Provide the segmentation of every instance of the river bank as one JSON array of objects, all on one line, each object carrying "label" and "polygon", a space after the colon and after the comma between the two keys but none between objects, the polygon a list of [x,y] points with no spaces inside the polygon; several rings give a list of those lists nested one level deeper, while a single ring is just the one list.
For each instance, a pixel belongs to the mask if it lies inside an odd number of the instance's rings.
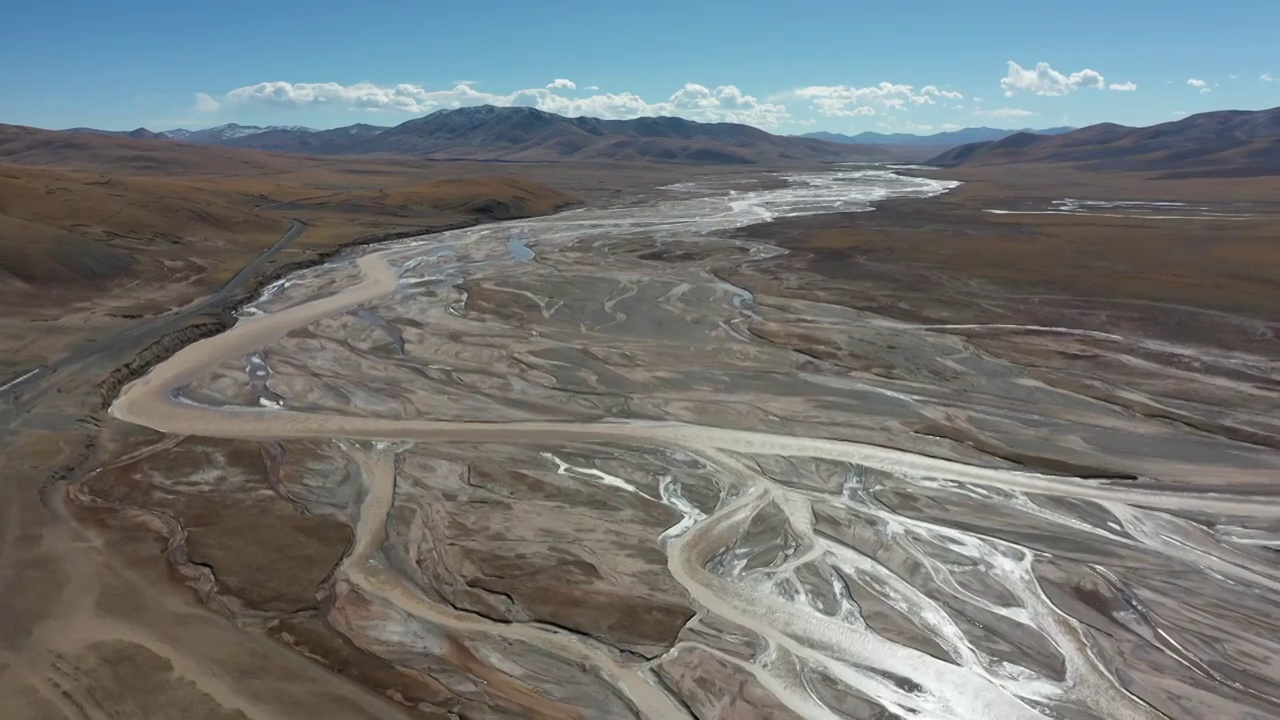
[{"label": "river bank", "polygon": [[[242,630],[218,629],[214,614],[196,623],[189,635],[177,631],[191,621],[188,590],[173,583],[172,572],[194,578],[203,571],[186,559],[188,528],[176,526],[168,513],[138,510],[155,501],[140,502],[131,510],[123,497],[105,501],[76,492],[73,507],[66,506],[68,484],[98,467],[103,478],[123,459],[145,454],[167,440],[111,421],[102,412],[120,387],[190,343],[218,334],[234,323],[235,309],[277,279],[368,244],[473,226],[495,218],[484,214],[422,227],[370,234],[333,244],[333,229],[271,259],[234,291],[167,317],[155,330],[144,330],[146,314],[131,313],[102,321],[97,333],[121,332],[117,343],[97,335],[57,370],[22,371],[7,384],[0,410],[6,429],[0,450],[0,472],[4,476],[7,512],[0,519],[0,574],[5,592],[0,593],[0,681],[6,698],[22,696],[24,705],[37,713],[68,704],[118,703],[99,692],[124,693],[124,699],[163,693],[165,667],[182,667],[187,680],[199,682],[199,692],[174,685],[172,699],[157,699],[151,714],[167,714],[171,702],[188,708],[226,704],[200,695],[217,677],[190,665],[174,648],[186,646],[193,637],[205,637],[206,649],[240,657],[236,665],[263,688],[278,684],[317,688],[316,698],[306,704],[314,717],[394,717],[396,712],[355,685],[339,683],[336,688],[302,658],[265,665],[254,657],[278,656],[277,640],[241,635]],[[609,168],[606,180],[586,168],[548,169],[593,203],[616,203],[621,187],[644,193],[686,174],[679,168]],[[342,525],[303,520],[297,550],[320,559],[333,541],[339,554],[348,536]],[[397,687],[400,674],[362,653],[350,654],[340,641],[333,647],[348,674],[371,674],[375,687]],[[276,638],[287,645],[309,637],[307,654],[332,642],[331,631],[307,625],[314,609],[281,618],[288,630]],[[258,528],[298,525],[297,511],[273,499],[256,515]],[[80,672],[56,682],[43,680],[51,657],[76,658]],[[139,667],[139,678],[110,678],[101,674],[122,661]],[[303,587],[301,607],[315,608],[314,591],[333,563]],[[70,633],[89,632],[88,639],[60,640],[49,633],[62,623]],[[751,174],[736,168],[727,173],[730,183],[751,182]],[[273,578],[260,575],[243,587],[269,587]],[[115,630],[105,630],[92,617],[112,616]],[[395,694],[412,699],[416,691],[406,685]],[[261,488],[274,497],[270,478],[263,476]],[[196,534],[196,557],[209,548]],[[123,640],[92,640],[103,632]],[[228,538],[244,541],[246,534],[232,530]],[[153,293],[153,305],[168,295]],[[118,622],[134,623],[127,633]],[[166,538],[156,548],[152,537]]]},{"label": "river bank", "polygon": [[[146,612],[145,632],[110,630],[130,653],[158,653],[218,704],[278,717],[284,684],[318,688],[326,675],[356,682],[326,686],[314,712],[355,716],[675,717],[735,712],[786,718],[900,714],[925,718],[1188,717],[1189,696],[1240,717],[1272,707],[1266,671],[1248,658],[1266,657],[1278,641],[1256,628],[1265,598],[1280,582],[1254,546],[1268,544],[1280,501],[1267,487],[1280,467],[1268,408],[1280,394],[1263,338],[1245,337],[1269,321],[1213,305],[1143,320],[1159,300],[1081,292],[1067,284],[1078,261],[1053,228],[1077,224],[1104,238],[1160,219],[988,213],[987,198],[870,170],[793,177],[789,184],[718,195],[675,188],[653,202],[473,228],[363,252],[296,272],[228,331],[188,345],[123,390],[112,412],[142,425],[107,420],[102,433],[117,460],[76,482],[73,508],[100,569],[66,566],[86,577],[59,613],[67,630],[48,645],[94,668],[111,648],[76,643]],[[187,633],[176,596],[194,591],[229,629],[208,648],[175,649]],[[1024,275],[995,282],[959,256],[1002,241]],[[1032,273],[1013,243],[1032,245],[1056,259]],[[1219,336],[1171,320],[1192,312],[1216,319]],[[1233,662],[1233,687],[1194,671]],[[141,599],[113,588],[123,582],[160,590]],[[1200,639],[1230,635],[1230,655]],[[257,662],[282,644],[293,659]],[[234,694],[216,680],[234,675]]]}]

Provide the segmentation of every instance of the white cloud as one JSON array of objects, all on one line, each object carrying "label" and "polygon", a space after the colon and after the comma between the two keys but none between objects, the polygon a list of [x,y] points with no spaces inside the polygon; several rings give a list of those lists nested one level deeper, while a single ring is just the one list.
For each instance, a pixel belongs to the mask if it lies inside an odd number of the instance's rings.
[{"label": "white cloud", "polygon": [[592,91],[596,91],[600,90],[600,86],[591,85],[590,86],[586,86],[582,88],[583,90]]},{"label": "white cloud", "polygon": [[939,90],[936,86],[930,85],[921,88],[920,93],[925,96],[936,96],[953,100],[962,100],[964,97],[961,93],[954,91]]},{"label": "white cloud", "polygon": [[1187,112],[1178,110],[1180,111],[1174,111],[1172,112],[1172,116],[1177,117],[1183,117],[1187,115]]},{"label": "white cloud", "polygon": [[1231,79],[1238,79],[1238,76],[1234,74],[1228,74],[1228,78]]},{"label": "white cloud", "polygon": [[574,90],[577,86],[572,80],[561,78],[557,78],[544,87],[549,90],[560,89]]},{"label": "white cloud", "polygon": [[1280,78],[1278,78],[1269,73],[1264,73],[1258,78],[1262,82],[1280,82]]},{"label": "white cloud", "polygon": [[523,89],[505,95],[478,91],[469,84],[458,84],[450,89],[432,90],[413,84],[382,86],[366,82],[347,85],[336,83],[294,83],[275,81],[237,88],[227,93],[225,99],[228,104],[299,107],[314,105],[360,110],[387,111],[421,114],[439,109],[490,104],[497,106],[525,106],[568,116],[586,116],[617,119],[662,115],[679,116],[706,122],[735,122],[767,127],[775,126],[791,118],[784,105],[760,101],[731,85],[712,88],[689,82],[664,101],[651,103],[631,92],[599,94],[581,98],[567,98],[545,88]]},{"label": "white cloud", "polygon": [[788,119],[790,115],[784,105],[762,102],[753,96],[745,94],[735,86],[729,85],[710,89],[700,84],[688,83],[665,102],[651,106],[659,112],[649,114],[677,115],[703,121],[740,122],[757,125],[774,126]]},{"label": "white cloud", "polygon": [[961,125],[953,123],[946,123],[942,125],[943,129],[948,131],[961,129],[962,127]]},{"label": "white cloud", "polygon": [[909,105],[936,105],[935,97],[954,100],[963,99],[963,95],[958,92],[940,89],[932,85],[925,86],[918,91],[911,85],[882,82],[877,85],[865,87],[841,86],[812,86],[796,89],[789,94],[807,102],[821,114],[831,117],[873,116],[879,110],[904,110]]},{"label": "white cloud", "polygon": [[1108,86],[1108,90],[1127,92],[1136,91],[1138,88],[1137,84],[1132,82],[1126,82],[1124,83],[1113,83]]},{"label": "white cloud", "polygon": [[1006,96],[1012,96],[1020,92],[1028,92],[1044,96],[1061,96],[1086,87],[1092,87],[1101,89],[1106,87],[1103,76],[1097,72],[1090,69],[1086,69],[1066,75],[1052,68],[1048,63],[1040,62],[1032,69],[1024,68],[1014,61],[1009,61],[1007,75],[999,81]]},{"label": "white cloud", "polygon": [[1186,83],[1189,86],[1197,88],[1205,88],[1207,84],[1204,80],[1192,78],[1187,80]]},{"label": "white cloud", "polygon": [[211,96],[205,93],[195,93],[195,110],[200,113],[212,113],[217,111],[220,107],[220,102]]},{"label": "white cloud", "polygon": [[1026,117],[1034,115],[1034,112],[1022,109],[1012,108],[1000,108],[987,111],[976,111],[977,114],[995,118],[1009,118]]}]

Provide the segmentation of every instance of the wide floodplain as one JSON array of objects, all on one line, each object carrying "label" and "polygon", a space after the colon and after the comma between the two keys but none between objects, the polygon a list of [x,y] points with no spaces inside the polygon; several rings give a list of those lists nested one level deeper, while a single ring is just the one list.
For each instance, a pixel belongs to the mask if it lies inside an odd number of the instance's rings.
[{"label": "wide floodplain", "polygon": [[[1162,218],[1091,216],[1086,202],[1071,217],[988,213],[1000,193],[866,166],[749,181],[680,183],[647,199],[370,246],[270,285],[230,331],[187,346],[121,392],[102,438],[113,460],[71,486],[72,516],[43,538],[39,551],[64,560],[66,586],[51,607],[27,608],[40,622],[3,677],[47,706],[117,707],[95,694],[126,660],[160,687],[151,711],[184,702],[220,717],[384,717],[409,710],[474,717],[1098,718],[1274,717],[1280,634],[1272,621],[1280,501],[1269,487],[1280,466],[1274,318],[1241,300],[1220,287],[1178,298],[1144,296],[1144,278],[1110,291],[1067,262],[1037,287],[991,252],[947,257],[985,234],[1031,263],[1074,224],[1145,240]],[[163,577],[170,568],[231,624],[193,605]],[[1275,210],[1257,203],[1249,220],[1214,219],[1263,234]]]}]

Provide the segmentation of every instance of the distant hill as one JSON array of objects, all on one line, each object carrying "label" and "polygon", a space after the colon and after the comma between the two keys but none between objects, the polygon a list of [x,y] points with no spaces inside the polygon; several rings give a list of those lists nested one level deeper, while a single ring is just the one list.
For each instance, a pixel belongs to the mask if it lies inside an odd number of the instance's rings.
[{"label": "distant hill", "polygon": [[1199,114],[1176,121],[1143,128],[1135,128],[1106,123],[1051,137],[1022,132],[997,141],[967,144],[948,151],[929,160],[930,164],[946,166],[1003,164],[1034,161],[1043,162],[1074,163],[1088,170],[1161,172],[1173,177],[1240,177],[1280,175],[1280,108],[1260,111],[1222,111]]},{"label": "distant hill", "polygon": [[[277,237],[292,217],[308,222],[311,242],[342,241],[364,235],[473,221],[542,215],[575,201],[576,197],[534,179],[505,173],[508,167],[449,166],[384,157],[315,157],[180,142],[154,137],[129,137],[132,133],[66,132],[0,124],[0,293],[6,300],[5,311],[17,312],[22,301],[34,303],[96,289],[115,292],[126,286],[146,297],[146,286],[193,283],[192,293],[229,274]],[[0,368],[15,358],[0,358]]]},{"label": "distant hill", "polygon": [[170,176],[209,174],[252,174],[293,167],[299,158],[239,149],[172,142],[154,134],[138,137],[132,135],[137,132],[52,131],[20,126],[0,124],[0,162],[51,168],[64,168],[84,172],[91,171],[116,174],[153,174]]},{"label": "distant hill", "polygon": [[248,136],[274,131],[286,131],[298,133],[310,133],[315,131],[309,128],[298,126],[248,126],[231,123],[201,130],[173,129],[159,134],[160,136],[180,141],[215,144],[221,144]]},{"label": "distant hill", "polygon": [[639,159],[722,164],[738,164],[797,161],[802,162],[884,158],[889,154],[879,150],[852,152],[845,147],[814,140],[777,136],[747,125],[727,123],[700,123],[676,117],[648,117],[629,120],[606,120],[584,117],[570,118],[529,108],[484,106],[436,112],[389,129],[369,139],[364,151],[402,153],[443,158],[472,158],[518,160],[606,159],[627,160]]},{"label": "distant hill", "polygon": [[975,127],[927,135],[900,133],[885,134],[874,132],[863,132],[853,136],[827,132],[815,132],[798,136],[830,142],[846,144],[907,145],[941,147],[947,147],[970,143],[999,140],[1021,132],[1042,135],[1055,135],[1067,133],[1077,129],[1072,127],[1058,127],[1042,129],[1031,129],[1013,130],[984,127]]},{"label": "distant hill", "polygon": [[287,128],[281,127],[265,128],[260,132],[244,134],[215,142],[225,146],[268,150],[281,152],[315,154],[341,154],[360,151],[356,148],[389,128],[365,124],[357,124],[328,130],[313,130],[305,128]]},{"label": "distant hill", "polygon": [[641,160],[717,164],[859,161],[891,161],[911,158],[881,147],[853,147],[807,138],[777,136],[747,125],[728,123],[701,123],[674,117],[648,117],[629,120],[607,120],[585,117],[571,118],[526,107],[481,106],[437,111],[390,128],[362,124],[322,131],[303,128],[226,125],[199,131],[175,130],[161,134],[177,141],[316,155],[390,154],[439,159],[467,159],[517,161],[600,160],[634,161]]},{"label": "distant hill", "polygon": [[152,132],[146,128],[142,127],[129,131],[116,131],[102,130],[84,127],[78,127],[63,131],[63,132],[125,137],[130,137],[140,139],[154,139],[162,135]]}]

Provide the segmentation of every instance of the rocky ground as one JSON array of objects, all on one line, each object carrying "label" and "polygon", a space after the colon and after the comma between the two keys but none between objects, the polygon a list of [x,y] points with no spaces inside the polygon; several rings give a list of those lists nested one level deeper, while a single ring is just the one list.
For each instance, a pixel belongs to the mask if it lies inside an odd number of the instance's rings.
[{"label": "rocky ground", "polygon": [[[236,240],[192,245],[155,241],[171,230],[147,225],[169,211],[147,214],[157,195],[126,177],[115,187],[97,179],[108,194],[145,199],[142,215],[101,214],[84,226],[140,257],[111,271],[123,282],[63,281],[65,273],[0,282],[11,309],[1,325],[7,374],[0,392],[0,421],[5,427],[0,464],[8,500],[0,525],[0,697],[22,717],[143,718],[181,711],[193,717],[394,717],[399,706],[361,688],[374,687],[413,705],[440,706],[448,694],[432,681],[415,681],[387,662],[358,649],[323,624],[317,591],[350,541],[350,518],[314,517],[282,499],[283,485],[272,477],[283,448],[233,447],[194,440],[177,445],[158,468],[154,450],[173,446],[173,439],[107,421],[104,408],[122,385],[186,344],[226,329],[235,307],[283,273],[321,261],[349,245],[485,221],[486,207],[384,211],[388,197],[355,198],[366,206],[342,209],[304,198],[299,206],[273,206],[257,217],[252,204],[228,212],[261,223]],[[538,168],[539,179],[560,189],[555,195],[599,206],[666,194],[663,185],[714,177],[723,186],[762,183],[759,170],[617,165],[579,166],[568,164]],[[3,180],[56,198],[96,181],[80,173],[6,166]],[[206,305],[194,304],[285,232],[291,216],[309,218],[309,232]],[[0,226],[0,260],[24,264],[23,257],[3,254],[21,242],[44,243],[49,229],[23,223]],[[243,191],[246,169],[197,166],[192,183],[232,184],[219,203]],[[337,180],[342,173],[311,177],[303,160],[287,159],[284,197],[305,197],[308,182]],[[219,498],[198,492],[210,470],[234,474],[237,490]],[[558,205],[521,200],[496,216],[549,212]],[[385,183],[396,171],[378,165],[353,171],[364,182]],[[449,168],[453,177],[492,173],[492,168],[458,163]],[[190,260],[188,271],[165,274],[162,269],[169,255]],[[40,162],[84,164],[83,154]],[[205,661],[193,663],[186,647],[202,647]],[[334,685],[324,662],[350,680]],[[210,658],[235,669],[233,675],[207,664]],[[112,269],[95,260],[85,267],[94,273]],[[470,197],[510,195],[502,188]],[[439,191],[425,201],[439,205]],[[112,156],[103,167],[120,167]]]},{"label": "rocky ground", "polygon": [[[50,379],[42,396],[12,399],[3,474],[14,495],[0,545],[1,691],[27,717],[146,718],[176,711],[192,717],[627,717],[636,705],[600,667],[643,668],[698,718],[798,717],[811,714],[772,684],[790,661],[820,705],[852,718],[900,718],[879,701],[805,665],[811,655],[770,654],[774,642],[698,602],[668,558],[671,528],[721,513],[688,543],[700,588],[716,588],[717,577],[771,577],[819,605],[852,602],[875,635],[946,662],[958,649],[938,640],[934,617],[905,615],[873,576],[843,575],[851,601],[825,596],[831,569],[806,561],[833,542],[877,561],[931,594],[926,569],[1004,607],[1033,606],[1011,579],[941,546],[991,535],[1054,558],[1035,570],[1058,608],[1087,622],[1111,660],[1136,662],[1124,684],[1169,717],[1216,702],[1231,672],[1230,708],[1265,713],[1267,669],[1245,664],[1196,674],[1132,660],[1153,655],[1107,579],[1081,572],[1079,562],[1119,566],[1121,579],[1200,654],[1208,653],[1196,619],[1232,602],[1214,588],[1186,607],[1167,605],[1169,577],[1191,571],[1176,562],[1129,555],[1125,542],[1100,547],[1082,527],[1117,520],[1140,542],[1142,523],[1076,498],[1038,498],[1056,514],[1023,505],[1017,514],[943,486],[923,492],[887,477],[864,479],[877,501],[855,517],[839,499],[841,465],[715,444],[552,433],[509,442],[493,433],[414,445],[269,437],[258,441],[165,435],[104,418],[97,383],[155,338],[144,338]],[[1017,178],[980,178],[941,198],[884,201],[876,211],[791,218],[723,233],[728,245],[668,236],[658,248],[622,241],[608,245],[621,279],[591,285],[587,244],[568,253],[535,285],[511,276],[461,284],[461,304],[389,309],[312,325],[265,349],[272,380],[245,385],[243,364],[232,358],[185,390],[197,402],[253,405],[283,397],[291,410],[398,420],[677,419],[728,428],[859,440],[996,468],[1016,468],[1157,491],[1270,496],[1267,470],[1280,443],[1275,411],[1278,256],[1271,247],[1280,211],[1245,191],[1213,186],[1196,196],[1188,185],[1034,173]],[[946,609],[982,652],[1058,681],[1075,672],[1062,642],[970,603]],[[824,408],[799,395],[794,376],[844,378],[880,389],[844,405],[849,387],[834,385]],[[1190,210],[1128,205],[1074,214],[1039,214],[1065,198],[1188,202]],[[960,529],[888,544],[877,533],[887,519]],[[1247,582],[1271,582],[1264,555],[1246,545],[1233,569],[1256,568]],[[738,332],[751,342],[687,363],[705,334],[718,346]],[[736,480],[747,463],[773,484],[761,499]],[[595,338],[576,354],[548,345],[566,333]],[[745,254],[734,237],[784,247],[786,254]],[[755,319],[727,325],[749,292]],[[631,285],[624,271],[636,266],[658,281]],[[344,370],[357,365],[382,382],[367,386]],[[1240,604],[1231,628],[1260,620]],[[1269,521],[1240,522],[1240,532],[1270,532]],[[561,309],[557,298],[611,299]],[[855,315],[887,324],[850,332]],[[147,363],[107,383],[107,396]],[[899,407],[893,393],[930,401]],[[513,404],[505,375],[522,378]],[[770,402],[735,401],[747,388]],[[362,543],[374,517],[383,533]],[[707,269],[706,285],[680,285]]]}]

